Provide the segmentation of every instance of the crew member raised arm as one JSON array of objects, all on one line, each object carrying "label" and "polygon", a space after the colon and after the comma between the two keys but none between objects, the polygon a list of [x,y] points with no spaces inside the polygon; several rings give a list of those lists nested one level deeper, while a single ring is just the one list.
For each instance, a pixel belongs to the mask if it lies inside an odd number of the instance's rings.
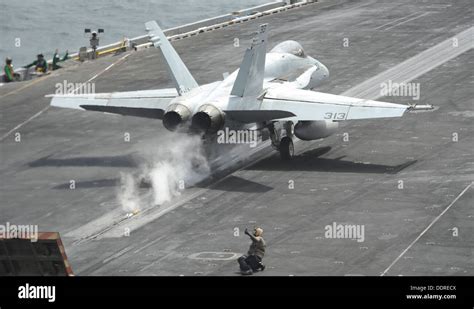
[{"label": "crew member raised arm", "polygon": [[245,234],[251,238],[252,242],[246,255],[241,256],[238,261],[242,274],[246,275],[250,275],[254,272],[258,271],[262,271],[266,268],[262,263],[263,258],[265,254],[266,245],[264,240],[262,236],[263,232],[262,228],[256,227],[253,235],[249,233],[247,229],[245,229]]}]

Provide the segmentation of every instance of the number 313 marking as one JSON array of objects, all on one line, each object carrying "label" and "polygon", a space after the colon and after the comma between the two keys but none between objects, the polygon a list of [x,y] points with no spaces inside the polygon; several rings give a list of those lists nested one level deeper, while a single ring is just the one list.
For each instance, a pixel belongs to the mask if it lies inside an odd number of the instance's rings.
[{"label": "number 313 marking", "polygon": [[327,112],[329,113],[325,113],[324,119],[341,120],[345,120],[346,118],[346,113],[333,113]]}]

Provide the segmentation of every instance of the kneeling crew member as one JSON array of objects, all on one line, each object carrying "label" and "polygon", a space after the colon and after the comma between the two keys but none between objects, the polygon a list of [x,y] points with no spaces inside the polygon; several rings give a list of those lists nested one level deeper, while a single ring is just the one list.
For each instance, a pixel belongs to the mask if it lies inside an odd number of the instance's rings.
[{"label": "kneeling crew member", "polygon": [[247,229],[245,229],[245,234],[251,238],[252,242],[248,251],[247,255],[241,256],[238,260],[242,274],[249,275],[256,271],[263,271],[266,267],[261,263],[265,253],[266,244],[262,236],[264,230],[258,227],[254,231],[253,235],[249,233]]},{"label": "kneeling crew member", "polygon": [[37,60],[36,60],[30,64],[29,64],[24,68],[28,68],[32,66],[35,66],[35,71],[39,73],[46,73],[48,68],[48,65],[45,59],[44,58],[43,54],[38,54],[37,56]]}]

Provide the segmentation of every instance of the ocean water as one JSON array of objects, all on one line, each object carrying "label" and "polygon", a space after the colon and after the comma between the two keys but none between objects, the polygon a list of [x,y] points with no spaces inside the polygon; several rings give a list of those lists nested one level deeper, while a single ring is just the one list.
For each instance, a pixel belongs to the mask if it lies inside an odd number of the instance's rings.
[{"label": "ocean water", "polygon": [[165,29],[208,18],[232,12],[238,10],[270,2],[270,0],[132,0],[42,0],[0,0],[0,59],[3,67],[4,60],[7,56],[12,57],[14,66],[18,68],[35,60],[38,53],[43,53],[47,59],[51,58],[56,48],[59,49],[61,57],[67,48],[70,53],[78,51],[81,46],[89,46],[88,35],[84,34],[84,28],[90,28],[94,31],[102,27],[106,32],[100,35],[100,45],[104,45],[121,40],[124,36],[129,38],[145,34],[144,23],[149,20],[157,20],[161,27]]}]

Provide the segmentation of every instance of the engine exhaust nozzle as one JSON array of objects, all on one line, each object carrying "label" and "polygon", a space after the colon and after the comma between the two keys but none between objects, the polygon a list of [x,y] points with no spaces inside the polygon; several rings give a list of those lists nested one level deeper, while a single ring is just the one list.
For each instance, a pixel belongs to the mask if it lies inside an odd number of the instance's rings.
[{"label": "engine exhaust nozzle", "polygon": [[176,103],[178,104],[173,104],[169,106],[163,117],[163,123],[164,127],[170,131],[176,131],[180,125],[181,125],[189,119],[191,114],[190,110],[184,105]]},{"label": "engine exhaust nozzle", "polygon": [[209,104],[206,104],[201,106],[192,118],[192,128],[199,131],[204,132],[217,132],[224,124],[224,113],[214,106]]}]

